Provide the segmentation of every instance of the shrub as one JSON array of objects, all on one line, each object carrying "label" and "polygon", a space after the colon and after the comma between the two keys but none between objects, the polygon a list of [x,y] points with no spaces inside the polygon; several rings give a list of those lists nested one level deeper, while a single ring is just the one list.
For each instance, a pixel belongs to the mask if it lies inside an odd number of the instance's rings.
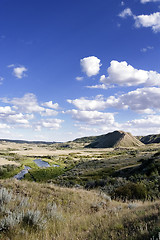
[{"label": "shrub", "polygon": [[37,210],[27,210],[27,212],[23,213],[23,216],[22,221],[24,225],[26,225],[30,227],[42,229],[45,227],[46,221],[41,214],[41,212]]},{"label": "shrub", "polygon": [[49,203],[47,206],[47,214],[49,218],[58,220],[62,220],[63,219],[62,214],[58,212],[57,206],[56,203],[52,202],[54,203]]},{"label": "shrub", "polygon": [[6,203],[10,202],[13,197],[13,194],[11,192],[7,192],[9,191],[5,188],[1,188],[0,191],[0,205],[6,204]]},{"label": "shrub", "polygon": [[22,212],[9,212],[8,216],[5,216],[5,217],[1,219],[0,224],[0,231],[7,231],[9,230],[18,224],[22,221]]},{"label": "shrub", "polygon": [[100,195],[105,201],[110,202],[111,202],[111,197],[104,193],[105,192],[100,192]]},{"label": "shrub", "polygon": [[125,185],[120,187],[115,190],[115,198],[120,198],[124,200],[137,199],[141,200],[145,200],[147,196],[147,190],[145,185],[141,183],[132,183],[130,182]]}]

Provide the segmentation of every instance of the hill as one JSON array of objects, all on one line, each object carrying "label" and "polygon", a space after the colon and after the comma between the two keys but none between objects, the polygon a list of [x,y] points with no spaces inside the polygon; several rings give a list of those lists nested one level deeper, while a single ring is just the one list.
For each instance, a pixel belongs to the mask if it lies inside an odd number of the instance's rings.
[{"label": "hill", "polygon": [[160,143],[160,134],[154,134],[156,135],[151,134],[153,135],[141,136],[137,137],[141,142],[145,144]]},{"label": "hill", "polygon": [[115,131],[110,133],[109,133],[105,135],[102,135],[96,138],[96,140],[92,142],[88,145],[85,147],[92,148],[105,148],[122,147],[130,147],[141,146],[145,145],[136,138],[129,133],[128,132],[120,131]]}]

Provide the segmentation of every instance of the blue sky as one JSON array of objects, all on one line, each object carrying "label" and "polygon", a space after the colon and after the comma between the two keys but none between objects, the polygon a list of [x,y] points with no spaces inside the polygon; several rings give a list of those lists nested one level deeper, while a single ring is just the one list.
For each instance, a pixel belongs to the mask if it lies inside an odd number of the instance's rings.
[{"label": "blue sky", "polygon": [[160,133],[160,106],[159,102],[160,94],[160,0],[86,0],[76,1],[70,0],[66,1],[62,0],[57,1],[51,0],[0,0],[0,138],[54,141],[65,141],[74,139],[78,137],[103,134],[118,129],[130,132],[134,135],[144,135],[156,133]]}]

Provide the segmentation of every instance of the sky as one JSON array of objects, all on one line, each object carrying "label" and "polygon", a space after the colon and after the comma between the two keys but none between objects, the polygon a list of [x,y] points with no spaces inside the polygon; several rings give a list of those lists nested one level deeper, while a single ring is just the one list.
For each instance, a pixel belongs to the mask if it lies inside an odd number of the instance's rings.
[{"label": "sky", "polygon": [[80,137],[104,134],[117,130],[123,130],[131,133],[136,136],[160,133],[160,22],[160,0],[83,0],[79,1],[71,0],[0,0],[0,139],[12,139],[48,141],[68,141]]}]

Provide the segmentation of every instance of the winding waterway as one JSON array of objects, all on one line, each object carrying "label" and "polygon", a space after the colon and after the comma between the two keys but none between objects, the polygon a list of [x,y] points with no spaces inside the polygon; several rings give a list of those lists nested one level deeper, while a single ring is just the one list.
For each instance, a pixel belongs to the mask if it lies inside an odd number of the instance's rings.
[{"label": "winding waterway", "polygon": [[31,169],[31,168],[27,166],[24,166],[24,169],[19,172],[19,173],[14,176],[14,178],[18,179],[19,180],[23,179],[25,174],[29,172],[27,171]]},{"label": "winding waterway", "polygon": [[[37,165],[37,166],[41,168],[56,167],[61,167],[58,165],[54,164],[51,166],[50,167],[49,163],[40,159],[35,159],[34,161]],[[28,172],[31,168],[27,166],[24,166],[24,169],[19,172],[19,173],[14,176],[14,178],[18,179],[19,180],[23,179],[26,173],[27,174]]]}]

